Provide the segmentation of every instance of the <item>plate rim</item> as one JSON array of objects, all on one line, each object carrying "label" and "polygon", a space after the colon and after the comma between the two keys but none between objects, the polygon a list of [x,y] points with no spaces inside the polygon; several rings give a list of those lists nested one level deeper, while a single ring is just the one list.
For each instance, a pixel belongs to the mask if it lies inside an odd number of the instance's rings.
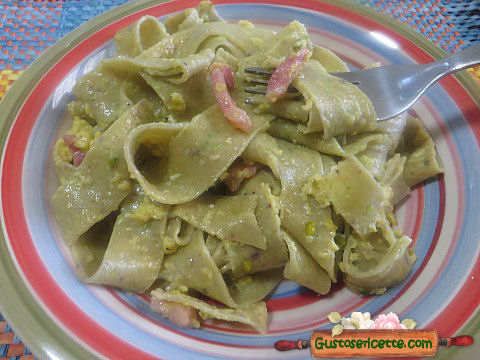
[{"label": "plate rim", "polygon": [[[89,349],[72,339],[72,337],[52,320],[49,315],[36,300],[18,271],[12,258],[4,235],[3,208],[0,200],[0,213],[2,224],[2,231],[0,235],[0,282],[5,293],[0,299],[0,311],[5,319],[36,357],[47,359],[56,356],[62,359],[74,358],[81,359],[91,359],[93,355],[99,359],[99,354],[92,353],[93,349]],[[15,119],[29,92],[37,83],[47,69],[66,54],[81,41],[111,22],[151,6],[167,2],[169,0],[142,0],[124,4],[94,18],[59,39],[33,62],[22,74],[0,102],[0,144],[2,151],[1,162],[2,169],[6,142]],[[428,39],[400,22],[364,5],[348,0],[314,0],[327,3],[350,10],[391,29],[416,45],[436,59],[446,56],[445,52]],[[463,70],[455,75],[480,108],[480,86],[470,74]],[[468,322],[459,330],[474,334],[480,329],[479,309],[477,309]],[[450,358],[454,349],[442,350],[440,359]],[[213,1],[214,5],[222,5],[236,3],[230,0]],[[253,0],[245,3],[257,4],[262,3],[268,4],[269,0]]]}]

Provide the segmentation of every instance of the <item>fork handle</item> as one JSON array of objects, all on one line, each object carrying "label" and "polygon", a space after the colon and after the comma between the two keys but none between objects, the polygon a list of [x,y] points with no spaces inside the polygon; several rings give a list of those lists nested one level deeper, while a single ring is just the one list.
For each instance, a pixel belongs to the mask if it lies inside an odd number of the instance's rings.
[{"label": "fork handle", "polygon": [[465,69],[472,66],[479,65],[480,63],[480,44],[476,44],[464,50],[459,51],[440,60],[436,62],[444,66],[445,72],[442,77],[457,71]]}]

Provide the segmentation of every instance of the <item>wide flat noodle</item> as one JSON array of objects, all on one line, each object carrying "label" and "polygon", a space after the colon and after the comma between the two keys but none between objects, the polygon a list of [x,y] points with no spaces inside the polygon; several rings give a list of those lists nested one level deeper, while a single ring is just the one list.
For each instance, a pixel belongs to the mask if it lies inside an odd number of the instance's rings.
[{"label": "wide flat noodle", "polygon": [[174,57],[175,53],[175,46],[173,42],[173,38],[171,36],[167,36],[151,47],[145,50],[134,58],[137,60],[145,60],[152,61],[156,59],[162,60],[163,59],[169,59]]},{"label": "wide flat noodle", "polygon": [[349,155],[356,155],[357,158],[376,179],[380,179],[385,171],[385,164],[388,158],[393,155],[397,147],[402,133],[406,123],[407,115],[408,114],[404,113],[386,121],[378,122],[376,129],[371,132],[354,135],[346,136],[345,140],[346,144],[343,147],[344,152]]},{"label": "wide flat noodle", "polygon": [[222,275],[216,265],[213,259],[206,248],[203,232],[199,230],[195,230],[191,234],[190,242],[186,246],[179,248],[175,253],[165,257],[159,276],[162,279],[168,280],[174,288],[180,289],[186,287],[194,289],[205,295],[222,303],[230,307],[237,307],[230,295]]},{"label": "wide flat noodle", "polygon": [[[268,118],[261,115],[249,114],[255,129],[248,133],[233,128],[226,120],[218,105],[214,105],[193,119],[170,141],[166,150],[164,141],[158,147],[158,152],[162,160],[160,165],[145,172],[141,171],[135,164],[134,157],[143,141],[147,138],[153,127],[140,126],[130,133],[125,143],[125,153],[130,173],[140,184],[146,193],[155,200],[167,204],[180,204],[194,199],[211,187],[241,153],[258,131],[266,127]],[[167,124],[157,124],[155,131],[161,133]],[[154,139],[151,146],[156,146]]]},{"label": "wide flat noodle", "polygon": [[172,34],[176,32],[190,28],[202,23],[202,22],[196,9],[192,8],[189,8],[177,14],[172,15],[168,17],[165,21],[165,26],[169,34]]},{"label": "wide flat noodle", "polygon": [[255,304],[247,305],[233,309],[221,308],[214,306],[188,295],[178,293],[166,292],[161,289],[152,291],[152,302],[165,300],[183,304],[199,310],[201,316],[205,319],[218,319],[238,322],[249,325],[259,332],[263,334],[267,332],[267,310],[264,302],[260,302]]},{"label": "wide flat noodle", "polygon": [[257,107],[257,111],[262,112],[269,113],[274,115],[278,117],[294,121],[299,123],[304,124],[308,123],[309,113],[309,107],[303,101],[295,100],[284,99],[281,101],[277,101],[274,103],[269,103],[263,102]]},{"label": "wide flat noodle", "polygon": [[[83,161],[75,171],[55,192],[52,198],[52,204],[58,225],[64,236],[66,244],[72,244],[93,225],[104,218],[117,208],[121,201],[130,193],[130,178],[123,154],[124,141],[128,132],[138,125],[154,120],[149,105],[145,101],[141,101],[124,114],[107,129],[87,153]],[[108,159],[117,158],[113,167]]]},{"label": "wide flat noodle", "polygon": [[65,183],[72,175],[76,169],[76,168],[73,164],[66,162],[61,159],[55,159],[55,170],[58,178],[61,184]]},{"label": "wide flat noodle", "polygon": [[322,131],[325,139],[339,135],[360,133],[373,130],[376,125],[376,115],[372,104],[365,94],[354,85],[346,81],[328,74],[318,61],[310,60],[303,67],[299,76],[294,80],[293,85],[302,93],[305,98],[307,103],[311,108],[307,131],[309,132]]},{"label": "wide flat noodle", "polygon": [[243,58],[244,56],[243,52],[239,49],[235,47],[232,47],[230,42],[227,38],[220,36],[212,37],[205,39],[197,50],[200,51],[206,49],[210,49],[215,52],[215,58],[214,62],[225,63],[231,65],[234,70],[237,69],[239,63],[239,59]]},{"label": "wide flat noodle", "polygon": [[340,59],[337,55],[330,50],[324,47],[314,44],[313,47],[313,53],[311,59],[317,61],[324,67],[326,71],[330,73],[337,72],[348,72],[349,69],[345,62]]},{"label": "wide flat noodle", "polygon": [[385,164],[387,160],[394,152],[398,145],[402,133],[406,123],[407,115],[404,113],[386,121],[378,122],[376,129],[372,132],[364,133],[357,135],[346,136],[346,145],[342,146],[345,153],[349,155],[355,155],[359,160],[375,178],[380,179],[385,169]]},{"label": "wide flat noodle", "polygon": [[210,22],[197,25],[197,26],[176,33],[172,35],[176,50],[175,57],[181,58],[199,52],[206,40],[215,37],[222,37],[229,41],[222,46],[228,51],[237,54],[243,54],[244,57],[265,48],[265,40],[271,38],[273,32],[259,28],[252,28],[236,24],[229,24],[222,22]]},{"label": "wide flat noodle", "polygon": [[95,70],[86,74],[75,84],[74,91],[77,100],[69,104],[68,108],[73,118],[78,117],[87,121],[93,125],[96,125],[96,130],[103,131],[107,129],[115,120],[132,106],[141,100],[148,100],[152,105],[152,110],[154,114],[159,112],[163,106],[160,99],[145,81],[138,73],[128,73],[118,72],[101,63]]},{"label": "wide flat noodle", "polygon": [[266,166],[270,168],[273,174],[278,178],[280,178],[279,158],[282,156],[282,152],[279,148],[276,139],[269,135],[264,132],[260,132],[258,135],[253,138],[246,148],[241,157],[249,162],[258,163]]},{"label": "wide flat noodle", "polygon": [[228,286],[230,293],[235,302],[240,305],[244,305],[257,303],[261,301],[272,292],[283,279],[283,268],[275,268],[266,271],[244,276],[234,280]]},{"label": "wide flat noodle", "polygon": [[117,53],[119,56],[125,55],[131,57],[137,56],[142,52],[148,49],[160,41],[168,35],[164,25],[153,16],[144,16],[130,26],[117,32],[115,36],[115,42]]},{"label": "wide flat noodle", "polygon": [[285,278],[296,282],[323,295],[329,292],[331,284],[331,280],[325,270],[321,268],[315,260],[297,242],[286,233],[284,233],[284,238],[289,250],[289,261],[286,265],[284,271],[284,276]]},{"label": "wide flat noodle", "polygon": [[190,242],[191,238],[191,234],[194,229],[190,224],[185,224],[180,217],[174,217],[168,219],[163,240],[165,245],[165,253],[170,254],[175,253],[179,246],[185,246]]},{"label": "wide flat noodle", "polygon": [[326,175],[330,173],[333,167],[333,166],[337,164],[337,161],[331,156],[324,154],[320,154],[322,159],[323,169],[323,174]]},{"label": "wide flat noodle", "polygon": [[170,16],[166,19],[164,24],[168,32],[168,33],[172,34],[179,31],[185,30],[201,23],[220,21],[223,21],[216,11],[215,7],[208,1],[201,1],[197,8],[190,8],[185,10],[181,12]]},{"label": "wide flat noodle", "polygon": [[346,143],[343,147],[344,154],[351,155],[356,155],[360,153],[365,152],[370,143],[375,144],[382,143],[385,135],[383,134],[370,132],[357,135],[347,136],[345,140]]},{"label": "wide flat noodle", "polygon": [[272,194],[272,191],[277,192],[279,188],[274,177],[262,170],[260,173],[243,184],[237,193],[246,195],[255,193],[258,197],[258,204],[255,212],[258,223],[261,230],[266,239],[266,250],[261,250],[254,247],[237,243],[230,241],[225,242],[224,244],[228,257],[230,270],[235,277],[241,277],[247,274],[252,274],[284,266],[288,259],[288,254],[286,246],[283,240],[280,228],[279,207],[278,197]]},{"label": "wide flat noodle", "polygon": [[[334,268],[335,260],[335,252],[339,249],[334,241],[336,226],[333,222],[331,216],[331,211],[329,207],[322,207],[313,197],[303,194],[298,190],[293,193],[283,195],[281,199],[282,209],[282,225],[308,252],[322,268],[326,270],[332,281],[336,281]],[[308,234],[308,228],[312,228],[312,234]]]},{"label": "wide flat noodle", "polygon": [[266,249],[266,240],[259,227],[255,213],[257,206],[258,196],[254,195],[224,196],[217,196],[204,194],[199,197],[189,202],[174,206],[173,214],[183,219],[183,220],[208,233],[215,236],[224,241],[230,240],[249,245],[262,249]]},{"label": "wide flat noodle", "polygon": [[102,65],[107,68],[127,73],[131,72],[136,73],[143,71],[150,75],[163,77],[167,81],[173,84],[183,84],[189,79],[203,70],[207,69],[214,59],[214,52],[210,49],[205,49],[196,54],[189,55],[184,58],[169,58],[157,59],[120,57],[102,60]]},{"label": "wide flat noodle", "polygon": [[142,73],[143,77],[161,99],[172,116],[179,122],[191,121],[192,118],[212,106],[216,101],[209,82],[207,70],[203,70],[190,78],[184,84],[176,85],[170,83],[163,78],[158,76],[152,76],[146,73]]},{"label": "wide flat noodle", "polygon": [[367,143],[366,149],[356,154],[357,159],[361,162],[370,173],[377,179],[381,178],[383,173],[388,154],[393,145],[390,136],[385,134],[377,134],[375,138]]},{"label": "wide flat noodle", "polygon": [[201,1],[197,7],[198,14],[201,20],[206,23],[207,22],[213,22],[224,21],[219,15],[216,10],[215,6],[209,1]]},{"label": "wide flat noodle", "polygon": [[129,107],[136,104],[142,100],[147,100],[151,105],[156,122],[159,118],[159,116],[164,106],[161,99],[149,85],[141,76],[140,74],[135,74],[132,76],[126,76],[122,84],[122,90],[127,98],[128,100],[127,105]]},{"label": "wide flat noodle", "polygon": [[312,47],[312,44],[310,40],[306,29],[304,25],[297,21],[293,21],[269,38],[264,40],[264,46],[262,47],[262,51],[258,51],[253,55],[245,60],[244,66],[250,66],[254,65],[266,68],[275,68],[293,52],[294,44],[301,42],[305,45],[309,51]]},{"label": "wide flat noodle", "polygon": [[345,152],[339,144],[336,138],[324,139],[317,133],[312,133],[304,134],[299,128],[297,124],[287,120],[278,118],[271,123],[267,131],[270,136],[289,141],[295,144],[301,145],[306,147],[323,153],[340,156],[345,156]]},{"label": "wide flat noodle", "polygon": [[389,135],[391,142],[391,147],[389,152],[389,156],[393,155],[398,145],[403,132],[405,128],[408,116],[407,111],[397,116],[388,120],[378,122],[375,131],[376,132],[387,134]]},{"label": "wide flat noodle", "polygon": [[408,186],[413,186],[431,177],[444,172],[444,170],[441,166],[438,161],[434,143],[430,136],[419,119],[411,117],[408,117],[407,124],[403,136],[403,152],[407,158],[404,168],[404,174],[405,180]]},{"label": "wide flat noodle", "polygon": [[391,197],[389,201],[392,206],[398,203],[410,193],[410,189],[406,183],[403,173],[406,160],[406,158],[397,153],[390,159],[388,161],[385,166],[385,171],[380,182],[381,186],[389,186],[391,193]]},{"label": "wide flat noodle", "polygon": [[410,271],[412,265],[415,260],[415,255],[409,251],[408,247],[412,240],[407,236],[398,237],[393,245],[383,238],[390,229],[384,228],[383,232],[381,231],[373,233],[364,238],[360,238],[357,234],[352,234],[348,239],[347,245],[344,251],[341,268],[345,275],[345,281],[348,287],[357,292],[365,294],[381,294],[385,292],[387,288],[394,286],[403,281]]},{"label": "wide flat noodle", "polygon": [[[282,226],[298,241],[327,272],[335,282],[334,264],[335,252],[338,248],[333,240],[336,228],[332,221],[329,208],[325,207],[314,198],[306,194],[302,188],[310,177],[323,174],[322,161],[321,155],[317,152],[281,140],[277,140],[267,134],[259,134],[249,145],[242,156],[247,160],[257,162],[268,166],[281,181],[282,187],[280,198]],[[307,223],[315,230],[311,235],[306,233]]]},{"label": "wide flat noodle", "polygon": [[[142,203],[149,200],[141,195],[133,195],[126,199],[111,231],[106,230],[107,226],[102,229],[105,233],[98,235],[99,229],[95,226],[84,234],[80,238],[73,246],[72,253],[80,273],[86,282],[114,286],[128,291],[143,292],[149,288],[158,277],[159,272],[164,253],[162,237],[168,216],[168,206],[163,206],[157,217],[144,221],[134,214]],[[110,233],[109,242],[101,241],[102,237],[106,237]],[[101,244],[104,246],[102,255]]]},{"label": "wide flat noodle", "polygon": [[[332,220],[330,209],[321,205],[314,197],[307,195],[303,189],[304,185],[310,177],[323,174],[321,157],[317,152],[279,140],[278,145],[283,155],[279,158],[280,176],[282,187],[282,192],[280,197],[282,226],[299,242],[329,275],[332,281],[336,281],[334,269],[335,252],[339,249],[334,240],[336,227]],[[312,228],[311,233],[306,227]]]},{"label": "wide flat noodle", "polygon": [[100,221],[94,224],[88,231],[81,235],[79,239],[70,247],[72,258],[73,258],[78,276],[82,279],[86,279],[93,274],[99,269],[109,243],[114,225],[119,212],[116,210]]},{"label": "wide flat noodle", "polygon": [[371,232],[375,232],[377,223],[384,220],[384,206],[386,205],[385,196],[381,187],[378,183],[362,164],[354,156],[348,156],[337,164],[327,176],[314,179],[310,192],[313,195],[322,203],[331,203],[336,213],[342,216],[349,225],[362,236]]},{"label": "wide flat noodle", "polygon": [[225,248],[224,243],[218,238],[214,236],[209,234],[206,240],[206,246],[208,251],[212,257],[215,263],[222,273],[226,273],[229,269],[228,262],[229,262],[228,255]]},{"label": "wide flat noodle", "polygon": [[100,130],[105,130],[122,114],[128,109],[130,102],[125,93],[123,85],[124,77],[112,70],[104,67],[100,64],[95,70],[84,75],[74,86],[73,91],[78,103],[82,104],[83,109],[87,116],[96,122]]}]

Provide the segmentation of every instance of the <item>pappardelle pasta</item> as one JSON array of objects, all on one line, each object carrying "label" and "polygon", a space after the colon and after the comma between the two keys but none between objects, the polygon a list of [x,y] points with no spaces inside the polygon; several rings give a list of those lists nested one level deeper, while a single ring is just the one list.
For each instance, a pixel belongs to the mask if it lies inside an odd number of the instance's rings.
[{"label": "pappardelle pasta", "polygon": [[[372,103],[356,86],[329,74],[338,71],[349,71],[345,63],[328,49],[312,43],[304,26],[295,20],[277,32],[260,28],[247,21],[224,23],[210,2],[201,2],[198,7],[171,16],[163,23],[148,15],[117,33],[115,37],[117,57],[104,59],[93,71],[83,76],[74,87],[75,100],[68,107],[73,126],[55,143],[54,159],[60,183],[51,200],[57,222],[74,260],[79,277],[89,283],[107,285],[134,292],[151,294],[151,308],[182,327],[199,327],[202,320],[213,318],[243,323],[264,334],[267,330],[266,298],[283,279],[294,281],[320,294],[328,294],[330,287],[342,277],[349,289],[364,294],[381,294],[406,278],[415,259],[410,239],[398,228],[393,207],[408,195],[411,187],[442,172],[432,139],[419,120],[404,114],[378,124]],[[266,95],[251,95],[243,92],[251,77],[243,71],[248,65],[274,69],[268,82]]]}]

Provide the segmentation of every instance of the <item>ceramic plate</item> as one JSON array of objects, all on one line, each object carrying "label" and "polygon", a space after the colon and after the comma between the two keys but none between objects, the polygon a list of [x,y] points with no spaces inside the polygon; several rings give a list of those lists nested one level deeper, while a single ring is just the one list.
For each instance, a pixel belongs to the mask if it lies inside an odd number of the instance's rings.
[{"label": "ceramic plate", "polygon": [[[326,315],[333,310],[346,315],[354,311],[368,311],[375,315],[391,311],[419,322],[419,328],[437,328],[440,336],[452,336],[457,333],[479,334],[478,308],[480,301],[479,273],[480,165],[480,88],[467,73],[447,78],[430,89],[412,110],[429,129],[445,167],[445,174],[415,189],[408,200],[397,211],[401,226],[415,242],[417,260],[410,275],[403,283],[379,297],[361,297],[350,292],[339,283],[328,296],[320,297],[290,282],[283,282],[268,302],[269,328],[266,337],[249,330],[218,321],[207,322],[201,329],[179,329],[150,310],[147,298],[102,287],[85,285],[77,280],[51,214],[48,200],[56,180],[52,168],[52,147],[65,121],[65,106],[72,98],[72,88],[75,82],[103,58],[112,55],[114,33],[146,14],[160,17],[196,5],[197,1],[184,0],[162,3],[158,1],[132,2],[94,19],[59,41],[39,58],[18,80],[0,104],[1,140],[3,148],[1,168],[1,215],[3,236],[0,240],[0,310],[33,352],[42,358],[58,359],[99,357],[121,359],[142,359],[165,358],[186,359],[227,358],[238,359],[267,358],[310,359],[309,350],[277,353],[272,344],[281,339],[307,339],[313,329],[330,329]],[[306,25],[313,40],[337,53],[353,67],[364,66],[378,61],[383,64],[429,62],[445,54],[423,37],[392,20],[361,6],[344,1],[286,0],[229,0],[216,2],[220,15],[230,22],[244,19],[274,29],[296,19]],[[437,358],[472,359],[474,347],[459,350],[440,349]]]}]

